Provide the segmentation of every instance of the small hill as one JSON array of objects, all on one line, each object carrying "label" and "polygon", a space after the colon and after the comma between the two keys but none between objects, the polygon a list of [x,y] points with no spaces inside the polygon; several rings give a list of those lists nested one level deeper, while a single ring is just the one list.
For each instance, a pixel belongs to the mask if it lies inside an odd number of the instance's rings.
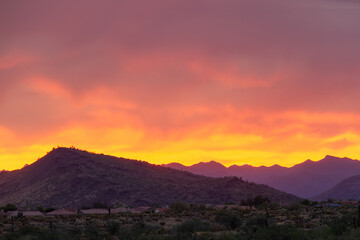
[{"label": "small hill", "polygon": [[227,173],[227,168],[218,162],[212,161],[208,162],[201,162],[193,165],[189,167],[178,163],[163,164],[162,166],[164,166],[183,171],[188,171],[194,174],[206,176],[211,177],[220,177],[229,176]]},{"label": "small hill", "polygon": [[57,148],[52,151],[34,163],[19,170],[9,172],[0,178],[0,205],[14,203],[20,206],[34,207],[38,206],[51,207],[78,207],[84,205],[89,205],[95,202],[101,202],[109,204],[117,204],[122,203],[134,206],[156,204],[165,205],[175,202],[208,203],[222,204],[228,202],[239,202],[245,198],[252,198],[258,195],[263,195],[271,200],[284,203],[299,200],[295,196],[279,191],[267,186],[247,182],[235,177],[213,178],[198,175],[165,167],[154,165],[144,162],[115,157],[67,148]]},{"label": "small hill", "polygon": [[[319,161],[314,161],[308,160],[302,163],[296,165],[290,168],[283,167],[276,165],[269,167],[262,166],[260,167],[255,167],[248,165],[233,165],[227,168],[220,164],[213,162],[196,164],[191,166],[176,165],[176,168],[185,171],[206,176],[216,177],[233,176],[241,177],[243,179],[257,183],[267,185],[286,192],[294,194],[301,197],[308,198],[323,192],[327,190],[345,178],[359,174],[360,174],[360,161],[347,158],[340,158],[332,156],[326,156],[325,158]],[[170,163],[169,167],[173,167],[174,165]]]},{"label": "small hill", "polygon": [[330,199],[341,200],[347,200],[349,199],[360,200],[360,175],[356,175],[345,179],[338,184],[333,187],[329,190],[322,193],[314,197],[315,198],[312,199],[321,201]]}]

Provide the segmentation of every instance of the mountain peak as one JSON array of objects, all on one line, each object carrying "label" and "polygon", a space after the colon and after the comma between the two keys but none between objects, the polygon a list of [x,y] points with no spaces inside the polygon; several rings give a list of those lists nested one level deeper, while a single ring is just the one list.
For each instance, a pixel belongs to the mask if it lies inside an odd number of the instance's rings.
[{"label": "mountain peak", "polygon": [[326,155],[322,160],[331,161],[332,159],[332,161],[341,159],[341,158],[330,155]]},{"label": "mountain peak", "polygon": [[350,161],[348,160],[353,161],[357,161],[346,157],[344,157],[342,158],[333,156],[331,155],[326,155],[325,158],[321,159],[327,161]]},{"label": "mountain peak", "polygon": [[161,205],[166,205],[179,201],[193,203],[206,202],[216,204],[222,204],[228,201],[238,202],[247,197],[255,197],[260,192],[273,201],[289,202],[299,200],[294,196],[262,185],[252,184],[237,180],[230,181],[224,178],[211,178],[133,160],[92,153],[76,149],[62,147],[54,149],[45,156],[27,167],[2,175],[0,179],[0,206],[10,202],[20,205],[26,203],[27,206],[66,207],[77,207],[83,205],[89,205],[95,202],[103,202],[109,204],[124,204],[136,206],[157,203]]},{"label": "mountain peak", "polygon": [[53,148],[50,152],[49,151],[47,155],[52,154],[57,154],[72,153],[72,154],[77,153],[87,153],[89,154],[90,152],[84,150],[78,149],[74,147],[55,147],[57,148]]},{"label": "mountain peak", "polygon": [[94,154],[83,150],[77,149],[73,147],[68,148],[66,147],[58,147],[54,148],[44,156],[32,164],[28,165],[27,169],[37,168],[42,170],[46,172],[51,171],[59,167],[64,168],[68,166],[77,167],[81,167],[87,165],[91,162],[91,160],[97,159],[99,154]]},{"label": "mountain peak", "polygon": [[330,167],[333,166],[333,167],[338,166],[340,166],[346,163],[351,164],[349,165],[357,164],[360,162],[357,160],[352,159],[345,157],[342,158],[329,155],[326,155],[323,159],[315,163],[322,165],[326,165]]},{"label": "mountain peak", "polygon": [[198,168],[206,168],[208,170],[222,170],[227,168],[223,165],[215,161],[210,161],[208,162],[200,162],[191,166],[191,167],[195,169]]}]

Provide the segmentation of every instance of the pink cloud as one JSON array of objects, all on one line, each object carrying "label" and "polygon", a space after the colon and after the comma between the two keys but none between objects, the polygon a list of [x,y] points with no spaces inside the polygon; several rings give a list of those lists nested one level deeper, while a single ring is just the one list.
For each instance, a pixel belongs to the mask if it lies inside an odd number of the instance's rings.
[{"label": "pink cloud", "polygon": [[[254,134],[270,138],[290,137],[299,134],[310,134],[317,137],[328,137],[346,132],[359,132],[358,117],[360,106],[358,99],[360,86],[360,12],[359,3],[355,1],[312,1],[262,0],[232,1],[146,1],[56,1],[35,0],[30,2],[4,1],[0,2],[0,126],[17,133],[23,132],[32,137],[60,131],[70,126],[84,125],[89,128],[97,126],[137,128],[150,136],[161,138],[181,138],[192,132]],[[333,146],[346,146],[343,141]]]}]

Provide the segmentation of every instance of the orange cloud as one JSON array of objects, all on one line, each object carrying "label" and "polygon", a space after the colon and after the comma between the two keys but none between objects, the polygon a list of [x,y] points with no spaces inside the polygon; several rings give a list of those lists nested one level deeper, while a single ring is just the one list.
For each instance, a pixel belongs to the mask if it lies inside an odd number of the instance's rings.
[{"label": "orange cloud", "polygon": [[34,57],[31,57],[26,55],[12,54],[7,54],[9,55],[0,56],[0,70],[5,70],[10,69],[18,65],[26,63],[34,60]]},{"label": "orange cloud", "polygon": [[[0,163],[4,168],[11,169],[20,167],[35,160],[35,156],[41,156],[54,146],[76,146],[83,149],[125,157],[145,160],[155,164],[167,163],[175,161],[188,165],[203,161],[216,160],[228,166],[234,164],[251,164],[255,166],[279,164],[285,166],[291,166],[310,158],[317,161],[327,154],[357,158],[358,150],[360,146],[360,133],[346,132],[342,134],[329,136],[325,133],[313,132],[312,127],[298,121],[297,114],[293,114],[294,118],[290,121],[289,126],[277,125],[275,120],[269,116],[265,126],[270,127],[267,132],[264,128],[258,131],[258,127],[249,125],[245,122],[235,118],[231,121],[227,120],[221,123],[221,118],[214,122],[203,125],[200,124],[189,128],[184,127],[178,131],[173,130],[165,134],[159,129],[153,129],[137,118],[139,125],[127,123],[114,119],[111,125],[95,122],[79,125],[71,125],[37,139],[36,144],[24,144],[21,148],[17,148],[16,140],[21,136],[11,136],[15,140],[9,145],[3,145]],[[257,129],[248,129],[249,132],[264,132],[257,134],[246,134],[234,131],[231,125],[243,125],[247,127],[253,127]],[[12,135],[7,131],[2,130],[1,134],[7,137]],[[284,113],[283,118],[289,118],[289,113]],[[111,115],[114,117],[125,118],[126,116]],[[312,112],[308,116],[315,116]],[[302,112],[300,116],[307,114]],[[348,119],[347,123],[353,123]],[[319,118],[325,120],[323,116]]]}]

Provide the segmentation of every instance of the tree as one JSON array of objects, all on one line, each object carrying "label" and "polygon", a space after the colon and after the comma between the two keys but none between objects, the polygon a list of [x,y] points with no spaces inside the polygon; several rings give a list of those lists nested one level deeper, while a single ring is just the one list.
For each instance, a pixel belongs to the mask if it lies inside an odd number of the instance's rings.
[{"label": "tree", "polygon": [[16,205],[9,203],[3,207],[2,208],[5,212],[12,211],[18,210],[17,209]]},{"label": "tree", "polygon": [[261,195],[259,195],[255,197],[254,200],[254,205],[256,206],[266,203],[270,203],[271,201],[267,198]]},{"label": "tree", "polygon": [[241,226],[241,221],[240,217],[236,212],[230,211],[222,211],[218,213],[215,218],[215,221],[225,226],[229,229],[234,230]]}]

